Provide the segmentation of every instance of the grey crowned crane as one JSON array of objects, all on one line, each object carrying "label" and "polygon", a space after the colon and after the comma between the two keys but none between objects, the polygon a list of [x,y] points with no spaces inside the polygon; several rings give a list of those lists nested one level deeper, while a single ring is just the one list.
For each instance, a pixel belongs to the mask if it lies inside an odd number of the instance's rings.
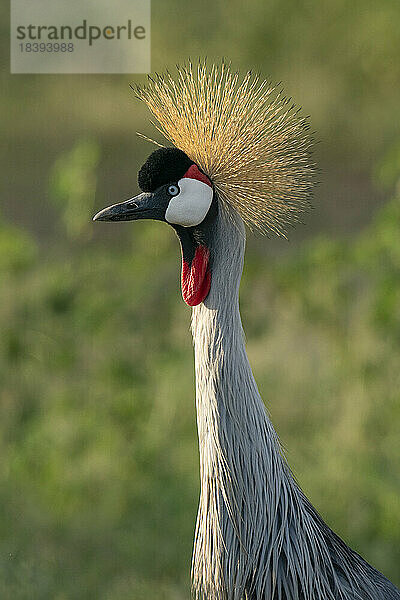
[{"label": "grey crowned crane", "polygon": [[142,193],[131,199],[104,209],[93,218],[97,221],[120,221],[154,219],[168,223],[175,231],[181,244],[182,256],[181,282],[183,299],[192,308],[192,329],[195,352],[196,401],[200,459],[201,489],[192,562],[192,594],[198,600],[400,600],[400,591],[347,545],[327,526],[298,486],[282,453],[280,443],[261,398],[247,358],[239,307],[239,289],[245,250],[245,224],[254,229],[284,235],[287,227],[296,223],[308,205],[316,171],[311,156],[312,143],[308,122],[280,91],[250,73],[241,78],[224,64],[210,68],[201,63],[178,68],[177,79],[168,74],[149,80],[146,86],[136,88],[136,95],[145,102],[158,123],[158,128],[173,146],[156,149],[140,169],[138,179]]}]

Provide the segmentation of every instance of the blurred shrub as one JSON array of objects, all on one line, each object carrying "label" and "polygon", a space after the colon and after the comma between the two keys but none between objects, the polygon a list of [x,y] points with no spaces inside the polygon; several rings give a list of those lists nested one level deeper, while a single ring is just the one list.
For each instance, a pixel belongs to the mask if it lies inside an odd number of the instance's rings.
[{"label": "blurred shrub", "polygon": [[[180,300],[178,247],[173,233],[161,223],[135,223],[134,247],[124,251],[92,245],[61,259],[50,255],[34,261],[34,246],[22,233],[2,227],[0,241],[6,248],[0,292],[0,455],[0,597],[7,599],[149,599],[181,600],[188,597],[191,547],[198,494],[198,457],[195,424],[192,347],[189,331],[189,312]],[[294,254],[272,260],[249,253],[240,296],[250,358],[261,390],[301,485],[325,518],[342,537],[398,584],[400,529],[397,522],[399,452],[398,435],[399,411],[400,283],[399,198],[395,198],[378,215],[369,228],[353,240],[341,241],[320,237],[302,245]],[[74,151],[67,172],[73,189],[72,165],[81,163]],[[24,265],[23,277],[15,275],[16,265]]]},{"label": "blurred shrub", "polygon": [[393,188],[397,184],[400,182],[400,141],[398,140],[390,146],[383,157],[378,163],[377,167],[375,169],[375,177],[380,184],[387,189]]},{"label": "blurred shrub", "polygon": [[4,275],[21,272],[32,266],[37,256],[37,247],[32,237],[26,232],[20,229],[3,223],[0,218],[0,273]]},{"label": "blurred shrub", "polygon": [[72,239],[90,236],[92,229],[90,220],[93,213],[97,179],[96,170],[99,161],[100,153],[98,144],[92,140],[81,140],[70,151],[63,154],[56,161],[50,176],[50,198],[58,208],[67,233]]}]

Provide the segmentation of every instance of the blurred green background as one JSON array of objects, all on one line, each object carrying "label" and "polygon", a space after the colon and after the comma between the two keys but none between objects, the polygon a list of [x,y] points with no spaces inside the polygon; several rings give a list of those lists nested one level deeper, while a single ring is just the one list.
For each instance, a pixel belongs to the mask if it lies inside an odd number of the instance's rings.
[{"label": "blurred green background", "polygon": [[[136,172],[153,147],[135,135],[137,130],[154,137],[145,108],[135,101],[128,83],[145,79],[141,76],[9,75],[9,12],[3,2],[0,12],[1,77],[0,354],[0,597],[5,600],[78,599],[123,600],[180,600],[188,597],[192,538],[199,490],[198,455],[195,423],[192,346],[189,330],[190,312],[180,298],[178,244],[172,231],[160,223],[91,224],[94,211],[137,193]],[[206,55],[210,61],[225,56],[239,69],[255,69],[283,85],[311,118],[319,140],[315,157],[322,171],[313,211],[289,242],[250,236],[240,300],[251,363],[294,472],[308,496],[327,521],[352,547],[400,585],[399,473],[400,373],[400,5],[398,0],[326,0],[256,0],[249,4],[152,0],[152,67],[160,71],[179,61]]]}]

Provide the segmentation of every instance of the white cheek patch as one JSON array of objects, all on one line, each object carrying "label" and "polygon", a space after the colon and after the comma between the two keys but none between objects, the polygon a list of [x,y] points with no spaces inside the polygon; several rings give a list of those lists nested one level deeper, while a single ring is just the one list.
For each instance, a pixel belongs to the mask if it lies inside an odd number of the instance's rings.
[{"label": "white cheek patch", "polygon": [[209,185],[198,180],[185,177],[178,181],[180,192],[177,196],[172,197],[165,214],[165,220],[172,224],[177,224],[186,227],[191,227],[200,224],[204,219],[211,205],[213,196],[213,190]]}]

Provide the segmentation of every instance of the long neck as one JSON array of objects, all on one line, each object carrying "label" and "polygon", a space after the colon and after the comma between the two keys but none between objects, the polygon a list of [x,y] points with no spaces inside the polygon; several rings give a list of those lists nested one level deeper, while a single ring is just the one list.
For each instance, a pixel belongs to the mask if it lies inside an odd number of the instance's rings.
[{"label": "long neck", "polygon": [[239,285],[242,272],[245,243],[244,227],[241,221],[233,221],[223,215],[216,222],[212,252],[212,286],[206,301],[193,309],[192,329],[195,349],[196,381],[196,396],[200,457],[201,493],[194,551],[192,574],[194,589],[199,598],[237,598],[229,590],[243,591],[252,583],[263,538],[277,535],[274,527],[280,489],[287,477],[285,465],[281,455],[278,440],[261,399],[247,358],[239,309]]},{"label": "long neck", "polygon": [[246,354],[238,300],[239,286],[243,265],[245,238],[243,223],[227,217],[222,213],[216,221],[212,237],[212,285],[206,301],[193,309],[192,324],[195,351],[196,399],[200,456],[201,491],[195,537],[192,568],[192,583],[195,598],[200,600],[291,600],[300,598],[317,600],[393,598],[376,594],[375,581],[381,585],[384,578],[344,544],[325,524],[296,484],[281,453],[279,441],[260,397]]}]

